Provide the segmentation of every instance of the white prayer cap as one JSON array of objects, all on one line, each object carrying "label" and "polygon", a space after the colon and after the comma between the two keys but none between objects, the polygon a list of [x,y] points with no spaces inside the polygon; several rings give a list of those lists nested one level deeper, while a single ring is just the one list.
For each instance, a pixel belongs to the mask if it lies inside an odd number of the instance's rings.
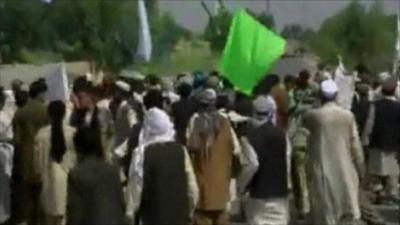
[{"label": "white prayer cap", "polygon": [[120,76],[126,78],[138,81],[143,81],[145,79],[144,74],[143,76],[140,72],[136,71],[131,71],[125,70],[121,72]]},{"label": "white prayer cap", "polygon": [[328,98],[332,98],[337,94],[338,90],[337,84],[332,80],[331,79],[329,80],[323,81],[321,84],[321,91],[324,97]]},{"label": "white prayer cap", "polygon": [[133,71],[132,74],[133,72],[132,79],[136,80],[140,80],[141,81],[145,79],[145,76],[141,74],[141,73],[137,71]]},{"label": "white prayer cap", "polygon": [[173,89],[173,81],[171,79],[167,78],[163,78],[161,82],[162,88],[163,90],[168,91],[172,91]]},{"label": "white prayer cap", "polygon": [[177,80],[176,85],[177,86],[178,86],[183,83],[184,83],[188,84],[192,86],[193,82],[193,80],[194,80],[192,75],[189,73],[184,73],[184,76],[181,77]]},{"label": "white prayer cap", "polygon": [[381,83],[383,83],[391,77],[391,75],[387,72],[383,72],[378,75],[378,76]]},{"label": "white prayer cap", "polygon": [[217,94],[215,90],[210,88],[207,88],[200,93],[198,98],[200,102],[204,104],[211,105],[215,104],[215,103],[217,99]]},{"label": "white prayer cap", "polygon": [[131,86],[127,83],[125,81],[119,80],[117,81],[116,81],[115,85],[120,89],[126,92],[130,92],[131,90]]}]

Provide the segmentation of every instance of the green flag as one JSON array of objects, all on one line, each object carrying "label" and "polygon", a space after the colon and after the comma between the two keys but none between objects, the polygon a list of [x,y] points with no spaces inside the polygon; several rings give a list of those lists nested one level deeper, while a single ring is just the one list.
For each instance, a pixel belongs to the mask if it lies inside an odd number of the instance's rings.
[{"label": "green flag", "polygon": [[271,68],[273,64],[285,51],[285,40],[268,29],[248,14],[244,9],[235,14],[231,25],[229,34],[222,57],[220,68],[224,76],[240,91],[246,94],[250,95],[253,89],[257,84],[266,74]]}]

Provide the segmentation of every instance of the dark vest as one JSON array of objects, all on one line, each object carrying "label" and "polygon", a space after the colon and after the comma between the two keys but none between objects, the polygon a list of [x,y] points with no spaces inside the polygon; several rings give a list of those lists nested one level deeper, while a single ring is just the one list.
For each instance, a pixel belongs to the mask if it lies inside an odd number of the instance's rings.
[{"label": "dark vest", "polygon": [[400,148],[400,103],[398,102],[386,99],[382,99],[375,102],[375,116],[374,125],[371,138],[370,145],[372,147],[386,151],[398,151]]},{"label": "dark vest", "polygon": [[357,99],[355,96],[353,99],[352,108],[353,109],[351,109],[354,115],[356,121],[359,134],[360,135],[362,135],[364,131],[366,121],[367,121],[369,109],[371,104],[370,101],[363,99]]},{"label": "dark vest", "polygon": [[142,199],[140,214],[144,225],[184,225],[189,224],[189,210],[188,185],[187,176],[185,172],[185,161],[184,150],[182,146],[173,142],[167,143],[158,143],[150,145],[145,149],[144,168],[144,175]]},{"label": "dark vest", "polygon": [[264,199],[278,197],[286,197],[288,193],[286,151],[286,138],[284,133],[280,129],[275,127],[271,123],[267,123],[259,127],[251,129],[247,135],[249,142],[252,146],[257,154],[259,163],[259,168],[249,186],[250,192],[250,196],[253,198]]}]

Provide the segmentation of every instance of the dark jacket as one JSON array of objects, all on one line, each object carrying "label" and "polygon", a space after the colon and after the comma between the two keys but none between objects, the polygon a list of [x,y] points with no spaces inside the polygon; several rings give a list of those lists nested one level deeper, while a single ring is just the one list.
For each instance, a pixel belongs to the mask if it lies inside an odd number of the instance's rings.
[{"label": "dark jacket", "polygon": [[371,103],[370,102],[368,99],[363,99],[359,97],[354,96],[352,106],[351,112],[352,111],[355,117],[359,134],[359,135],[363,134],[366,123],[368,117],[368,113],[370,108]]},{"label": "dark jacket", "polygon": [[171,142],[169,143],[163,143],[153,144],[147,147],[145,151],[144,164],[144,175],[142,198],[140,210],[140,216],[144,225],[184,225],[189,224],[189,210],[188,183],[185,171],[185,157],[183,147],[179,144]]},{"label": "dark jacket", "polygon": [[259,165],[258,171],[257,171],[249,185],[250,195],[252,198],[263,199],[272,198],[287,197],[288,193],[286,151],[286,138],[284,132],[270,123],[265,123],[264,125],[251,129],[247,135],[249,142],[254,149],[258,157]]},{"label": "dark jacket", "polygon": [[381,149],[385,151],[399,151],[400,147],[400,103],[396,101],[388,99],[382,99],[375,102],[375,113],[374,124],[371,135],[370,146],[377,149]]},{"label": "dark jacket", "polygon": [[14,173],[19,176],[22,176],[25,181],[31,183],[40,183],[40,179],[39,175],[35,173],[33,160],[34,158],[34,140],[36,135],[40,129],[44,127],[49,123],[49,119],[47,113],[47,109],[45,103],[37,99],[31,99],[25,106],[17,110],[14,117],[13,122],[15,148],[14,169]]},{"label": "dark jacket", "polygon": [[125,208],[121,184],[119,178],[119,173],[117,168],[101,160],[94,157],[90,157],[85,159],[70,172],[68,179],[67,215],[67,225],[86,225],[90,224],[103,225],[120,225],[124,223]]}]

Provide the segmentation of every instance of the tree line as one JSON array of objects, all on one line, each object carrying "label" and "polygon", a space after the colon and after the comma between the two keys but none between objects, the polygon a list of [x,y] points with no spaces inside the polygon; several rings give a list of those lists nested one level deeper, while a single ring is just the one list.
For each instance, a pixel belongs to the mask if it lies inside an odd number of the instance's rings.
[{"label": "tree line", "polygon": [[[137,2],[129,0],[110,1],[106,0],[89,0],[85,1],[73,0],[54,0],[49,4],[39,0],[26,0],[22,1],[8,0],[0,0],[0,58],[3,63],[21,62],[26,63],[38,63],[63,60],[69,61],[76,60],[86,60],[92,62],[99,68],[117,71],[134,63],[137,44],[138,21],[137,10]],[[336,64],[338,54],[342,55],[346,65],[352,67],[362,62],[374,71],[390,70],[393,61],[396,32],[396,16],[384,14],[382,1],[376,1],[369,9],[357,1],[353,1],[346,7],[324,21],[318,31],[305,28],[297,24],[289,24],[280,31],[276,29],[273,15],[265,13],[258,14],[249,10],[252,15],[267,27],[280,33],[283,37],[300,41],[305,46],[307,50],[318,55],[322,61],[331,64]],[[201,40],[209,43],[209,47],[214,54],[220,54],[223,49],[229,30],[230,23],[233,17],[232,12],[222,6],[216,15],[210,15],[209,22],[201,34],[195,34],[179,25],[170,13],[166,12],[161,13],[158,7],[158,0],[146,0],[153,42],[153,58],[155,63],[167,61],[181,39],[190,40]]]}]

